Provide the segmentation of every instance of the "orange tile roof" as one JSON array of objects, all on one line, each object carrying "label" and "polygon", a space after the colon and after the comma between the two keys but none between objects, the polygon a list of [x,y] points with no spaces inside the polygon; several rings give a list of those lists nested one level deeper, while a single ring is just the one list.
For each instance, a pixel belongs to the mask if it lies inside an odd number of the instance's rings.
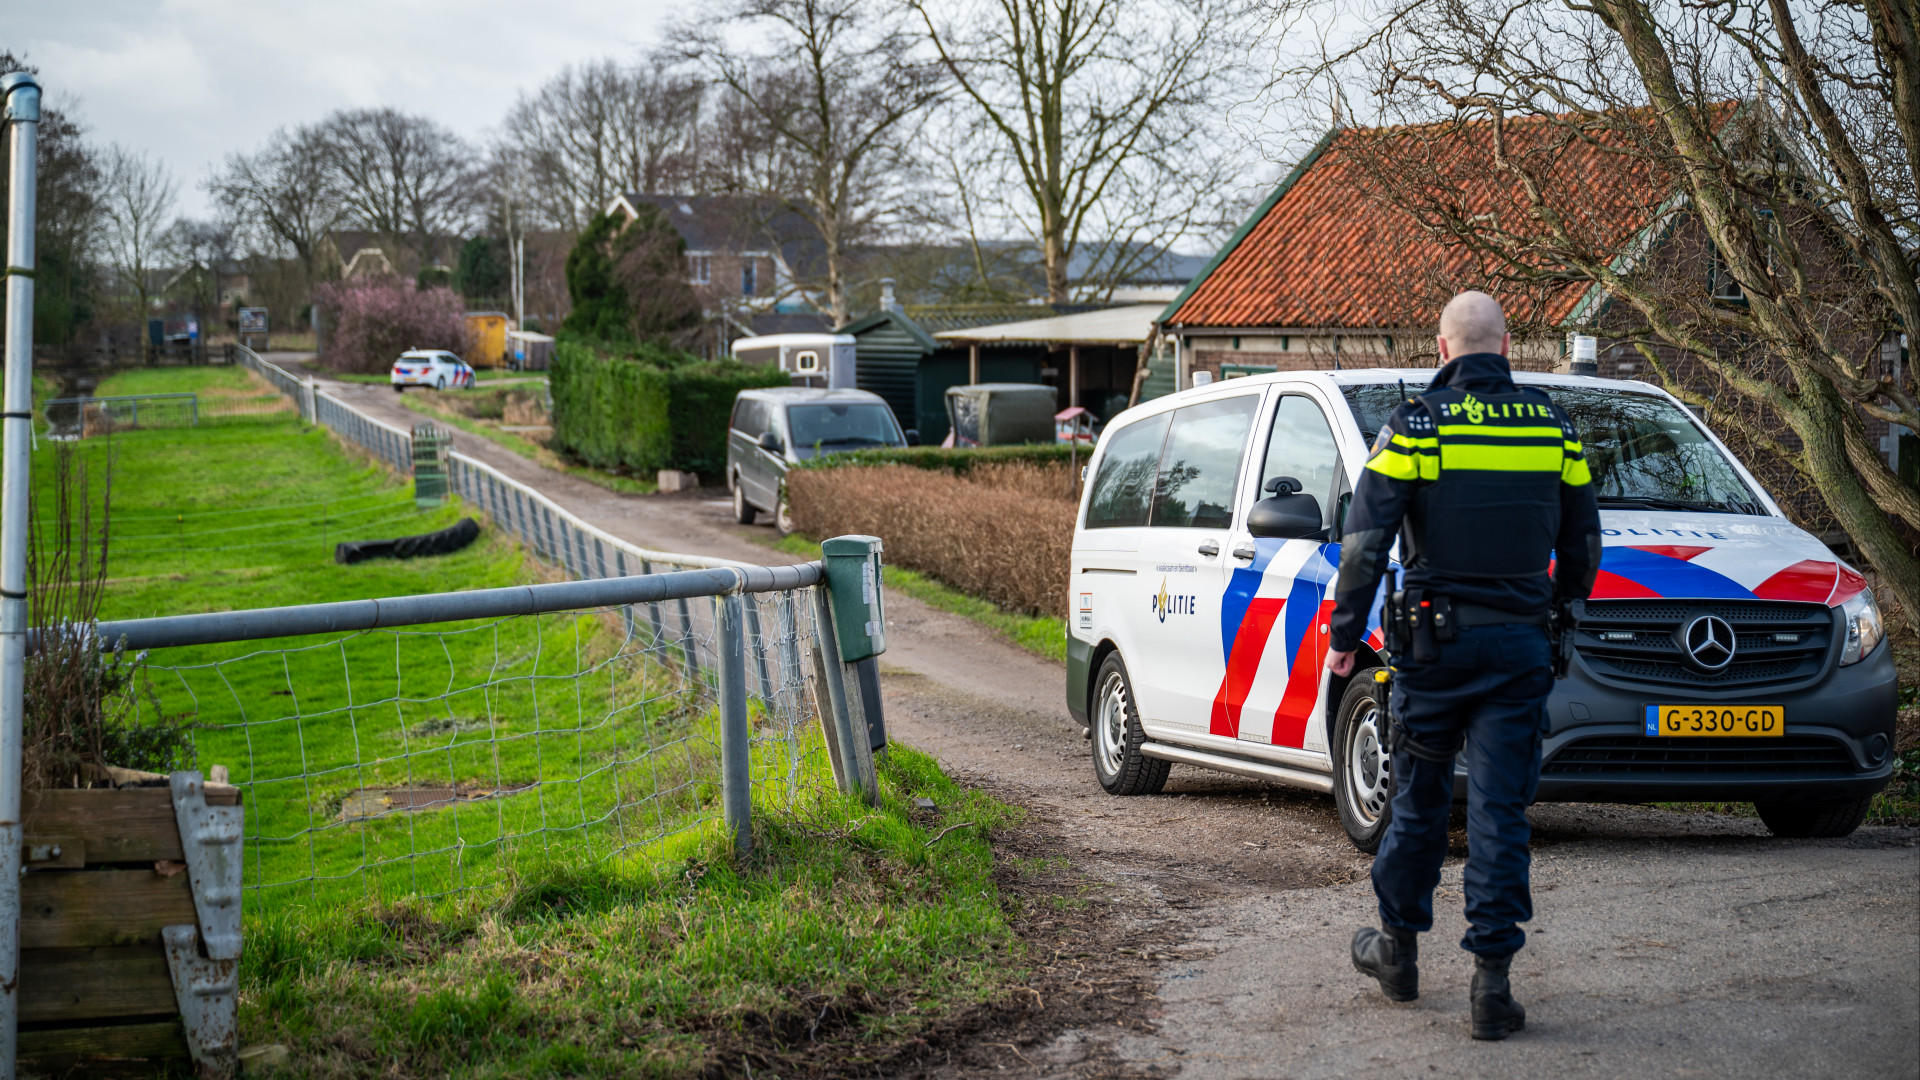
[{"label": "orange tile roof", "polygon": [[[1485,288],[1504,301],[1511,320],[1556,323],[1572,311],[1591,286],[1585,281],[1503,288],[1483,255],[1438,234],[1442,219],[1478,219],[1523,236],[1540,236],[1546,228],[1533,218],[1519,182],[1491,169],[1494,131],[1490,121],[1419,128],[1344,129],[1329,135],[1274,194],[1161,321],[1185,327],[1360,328],[1427,327],[1438,319],[1433,298],[1466,287]],[[1503,146],[1510,159],[1522,160],[1582,243],[1617,252],[1653,217],[1674,187],[1653,177],[1645,154],[1615,152],[1584,139],[1567,139],[1565,127],[1537,119],[1507,120]],[[1428,207],[1419,218],[1402,208],[1409,204]]]}]

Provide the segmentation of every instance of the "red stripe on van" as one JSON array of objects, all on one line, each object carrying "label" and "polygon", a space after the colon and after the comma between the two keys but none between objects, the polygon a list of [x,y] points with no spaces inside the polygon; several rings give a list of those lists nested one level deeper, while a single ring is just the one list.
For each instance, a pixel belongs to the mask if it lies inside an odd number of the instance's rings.
[{"label": "red stripe on van", "polygon": [[1210,717],[1210,734],[1231,738],[1237,737],[1243,707],[1277,619],[1286,601],[1284,597],[1253,598],[1237,630],[1222,683],[1217,692]]}]

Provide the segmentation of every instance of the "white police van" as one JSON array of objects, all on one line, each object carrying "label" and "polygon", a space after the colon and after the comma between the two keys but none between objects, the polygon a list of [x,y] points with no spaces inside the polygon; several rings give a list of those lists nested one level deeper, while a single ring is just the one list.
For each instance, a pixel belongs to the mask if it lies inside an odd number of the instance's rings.
[{"label": "white police van", "polygon": [[[1373,671],[1387,662],[1377,603],[1353,676],[1339,679],[1324,670],[1344,514],[1378,428],[1404,395],[1425,389],[1432,370],[1274,373],[1193,388],[1123,412],[1107,426],[1089,467],[1071,552],[1067,692],[1070,712],[1090,729],[1096,778],[1112,794],[1155,794],[1175,762],[1331,793],[1354,843],[1371,852],[1384,829],[1389,788],[1384,722],[1371,693]],[[1720,441],[1665,391],[1641,382],[1516,373],[1515,382],[1542,389],[1566,410],[1581,433],[1602,513],[1605,552],[1593,597],[1578,606],[1570,677],[1556,682],[1548,708],[1539,799],[1565,801],[1751,801],[1776,835],[1831,836],[1851,833],[1891,774],[1897,679],[1873,596],[1858,573],[1792,523]],[[1249,512],[1284,476],[1297,482],[1321,512],[1282,528],[1249,521]]]}]

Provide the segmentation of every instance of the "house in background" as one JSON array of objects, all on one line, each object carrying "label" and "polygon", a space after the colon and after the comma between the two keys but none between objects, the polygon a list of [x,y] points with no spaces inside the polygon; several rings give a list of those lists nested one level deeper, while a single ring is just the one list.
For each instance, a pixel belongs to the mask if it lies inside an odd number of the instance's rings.
[{"label": "house in background", "polygon": [[[1448,246],[1404,212],[1368,197],[1360,168],[1349,148],[1366,133],[1344,128],[1326,135],[1293,169],[1157,319],[1159,332],[1173,343],[1177,384],[1187,387],[1194,372],[1207,371],[1216,379],[1268,370],[1308,370],[1387,366],[1433,366],[1437,357],[1433,340],[1438,313],[1431,285],[1436,278],[1472,278],[1471,258]],[[1561,335],[1516,341],[1514,364],[1522,369],[1547,370],[1562,362]],[[1570,284],[1543,298],[1528,298],[1543,307],[1531,313],[1535,320],[1558,324],[1572,315],[1590,289],[1586,284]],[[1635,183],[1633,178],[1593,163],[1585,180],[1599,185]],[[1505,208],[1509,194],[1494,184],[1475,189],[1487,212]],[[1632,198],[1659,203],[1648,191],[1634,191]],[[1632,236],[1632,227],[1622,227],[1621,242]]]},{"label": "house in background", "polygon": [[[1600,376],[1658,379],[1627,338],[1644,327],[1636,312],[1590,281],[1568,280],[1502,291],[1470,252],[1374,194],[1360,154],[1378,131],[1340,128],[1322,138],[1155,321],[1157,334],[1173,345],[1175,385],[1190,386],[1194,372],[1207,371],[1217,378],[1267,371],[1435,366],[1437,315],[1444,298],[1458,287],[1484,287],[1503,302],[1514,325],[1533,329],[1529,337],[1516,334],[1512,363],[1522,370],[1566,370],[1566,336],[1575,331],[1599,337]],[[1568,186],[1555,195],[1586,216],[1580,224],[1603,250],[1618,251],[1633,271],[1696,284],[1700,296],[1720,305],[1745,303],[1713,278],[1718,262],[1701,226],[1669,188],[1592,142],[1574,141],[1563,150],[1551,182]],[[1530,221],[1526,197],[1508,181],[1462,185],[1460,215],[1468,220]],[[1442,162],[1470,165],[1486,152],[1487,131],[1468,124],[1437,147]],[[1866,427],[1896,470],[1918,449],[1910,436],[1868,416]],[[1857,353],[1878,371],[1892,372],[1902,362],[1896,338],[1860,336]],[[1682,379],[1712,397],[1715,379],[1676,350],[1660,344],[1655,353]],[[1508,119],[1504,133],[1512,147],[1551,133]],[[1756,468],[1760,455],[1742,454]]]},{"label": "house in background", "polygon": [[633,221],[641,204],[655,207],[684,240],[687,278],[702,306],[710,327],[698,350],[710,356],[720,355],[733,338],[781,333],[822,332],[829,329],[828,320],[813,310],[801,282],[819,271],[824,249],[815,228],[802,216],[776,200],[738,196],[657,195],[629,192],[616,197],[606,211]]}]

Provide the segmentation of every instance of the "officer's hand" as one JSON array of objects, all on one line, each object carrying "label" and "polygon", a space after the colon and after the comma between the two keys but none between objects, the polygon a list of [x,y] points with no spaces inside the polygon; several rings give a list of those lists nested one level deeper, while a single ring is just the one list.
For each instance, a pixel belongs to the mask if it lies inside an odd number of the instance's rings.
[{"label": "officer's hand", "polygon": [[1342,677],[1350,675],[1354,668],[1356,651],[1330,651],[1327,655],[1327,667],[1334,675]]}]

